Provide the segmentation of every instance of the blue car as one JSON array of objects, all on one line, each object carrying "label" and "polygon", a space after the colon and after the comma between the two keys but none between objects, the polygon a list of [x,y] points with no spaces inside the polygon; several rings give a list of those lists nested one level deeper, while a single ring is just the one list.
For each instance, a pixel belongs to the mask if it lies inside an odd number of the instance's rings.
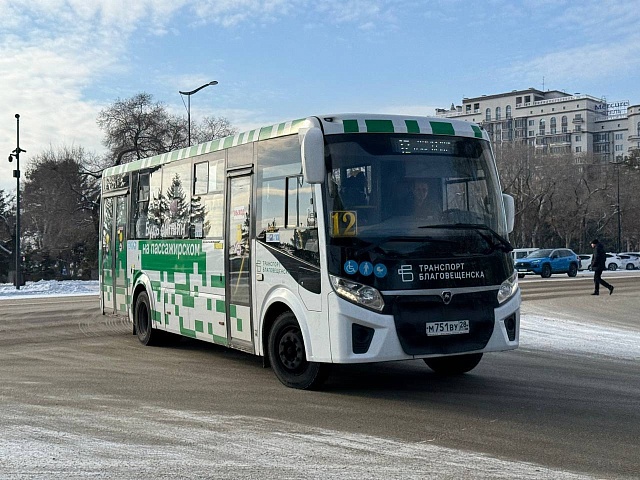
[{"label": "blue car", "polygon": [[556,273],[567,273],[569,277],[576,277],[580,262],[578,257],[572,250],[564,248],[558,249],[539,249],[525,257],[516,261],[515,266],[519,278],[523,278],[527,274],[540,274],[543,278],[547,278]]}]

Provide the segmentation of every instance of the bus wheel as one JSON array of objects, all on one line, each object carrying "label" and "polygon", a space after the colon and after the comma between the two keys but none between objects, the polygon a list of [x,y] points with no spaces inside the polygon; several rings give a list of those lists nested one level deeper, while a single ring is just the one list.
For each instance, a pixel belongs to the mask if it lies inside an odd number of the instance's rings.
[{"label": "bus wheel", "polygon": [[143,291],[137,297],[134,308],[134,327],[139,340],[142,344],[150,346],[155,345],[159,343],[162,332],[152,329],[152,317],[149,299],[147,293]]},{"label": "bus wheel", "polygon": [[305,348],[302,333],[295,316],[292,312],[288,311],[278,316],[269,334],[268,341],[268,352],[270,363],[276,376],[285,386],[300,389],[314,389],[323,383],[327,376],[329,365],[307,361]]},{"label": "bus wheel", "polygon": [[424,361],[435,373],[442,375],[459,375],[470,371],[478,365],[483,355],[482,353],[476,353],[474,354],[469,354],[441,357],[429,358],[425,358]]}]

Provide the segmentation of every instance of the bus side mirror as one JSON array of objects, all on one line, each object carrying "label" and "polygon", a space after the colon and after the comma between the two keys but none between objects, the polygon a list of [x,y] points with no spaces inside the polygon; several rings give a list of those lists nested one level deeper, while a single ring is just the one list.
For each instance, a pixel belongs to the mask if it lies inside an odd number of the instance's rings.
[{"label": "bus side mirror", "polygon": [[506,220],[507,224],[507,232],[510,233],[514,230],[515,214],[515,204],[514,199],[512,196],[503,193],[502,196],[505,209]]},{"label": "bus side mirror", "polygon": [[323,183],[326,175],[324,153],[324,140],[322,131],[316,127],[312,127],[304,132],[300,132],[301,140],[302,170],[305,182],[312,184]]}]

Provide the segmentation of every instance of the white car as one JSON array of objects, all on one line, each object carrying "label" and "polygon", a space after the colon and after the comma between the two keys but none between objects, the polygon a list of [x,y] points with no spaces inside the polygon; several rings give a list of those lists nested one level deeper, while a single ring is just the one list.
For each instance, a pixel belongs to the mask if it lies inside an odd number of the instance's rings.
[{"label": "white car", "polygon": [[592,255],[590,254],[580,254],[579,256],[578,254],[579,266],[579,271],[588,270],[592,269],[591,268]]},{"label": "white car", "polygon": [[527,256],[531,253],[539,249],[537,248],[515,248],[511,253],[514,263],[518,260]]},{"label": "white car", "polygon": [[640,268],[640,256],[632,254],[620,254],[618,255],[621,260],[621,268],[627,270],[634,270]]},{"label": "white car", "polygon": [[607,253],[606,255],[605,268],[612,271],[622,268],[622,260],[617,254],[613,253]]}]

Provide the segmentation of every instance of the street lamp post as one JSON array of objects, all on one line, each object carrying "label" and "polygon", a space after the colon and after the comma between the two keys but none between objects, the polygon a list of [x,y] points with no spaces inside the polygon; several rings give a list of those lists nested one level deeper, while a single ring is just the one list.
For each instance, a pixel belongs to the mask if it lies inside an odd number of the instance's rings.
[{"label": "street lamp post", "polygon": [[615,162],[610,162],[610,164],[614,165],[616,169],[617,183],[617,199],[616,203],[617,219],[617,250],[618,252],[622,251],[621,238],[621,222],[620,199],[620,165],[624,162],[620,161]]},{"label": "street lamp post", "polygon": [[191,132],[190,109],[190,100],[191,96],[206,87],[216,85],[219,83],[216,81],[212,81],[199,87],[191,91],[178,91],[182,95],[186,95],[188,98],[188,105],[187,109],[188,117],[188,141],[189,147],[191,144]]},{"label": "street lamp post", "polygon": [[16,149],[9,155],[8,159],[11,163],[15,157],[16,161],[16,168],[13,172],[13,175],[16,179],[16,225],[15,234],[16,238],[15,245],[15,286],[18,291],[20,289],[21,279],[21,261],[20,238],[20,176],[19,157],[20,153],[26,153],[26,150],[21,149],[19,145],[19,121],[20,115],[15,113],[15,117],[17,122],[17,144]]}]

